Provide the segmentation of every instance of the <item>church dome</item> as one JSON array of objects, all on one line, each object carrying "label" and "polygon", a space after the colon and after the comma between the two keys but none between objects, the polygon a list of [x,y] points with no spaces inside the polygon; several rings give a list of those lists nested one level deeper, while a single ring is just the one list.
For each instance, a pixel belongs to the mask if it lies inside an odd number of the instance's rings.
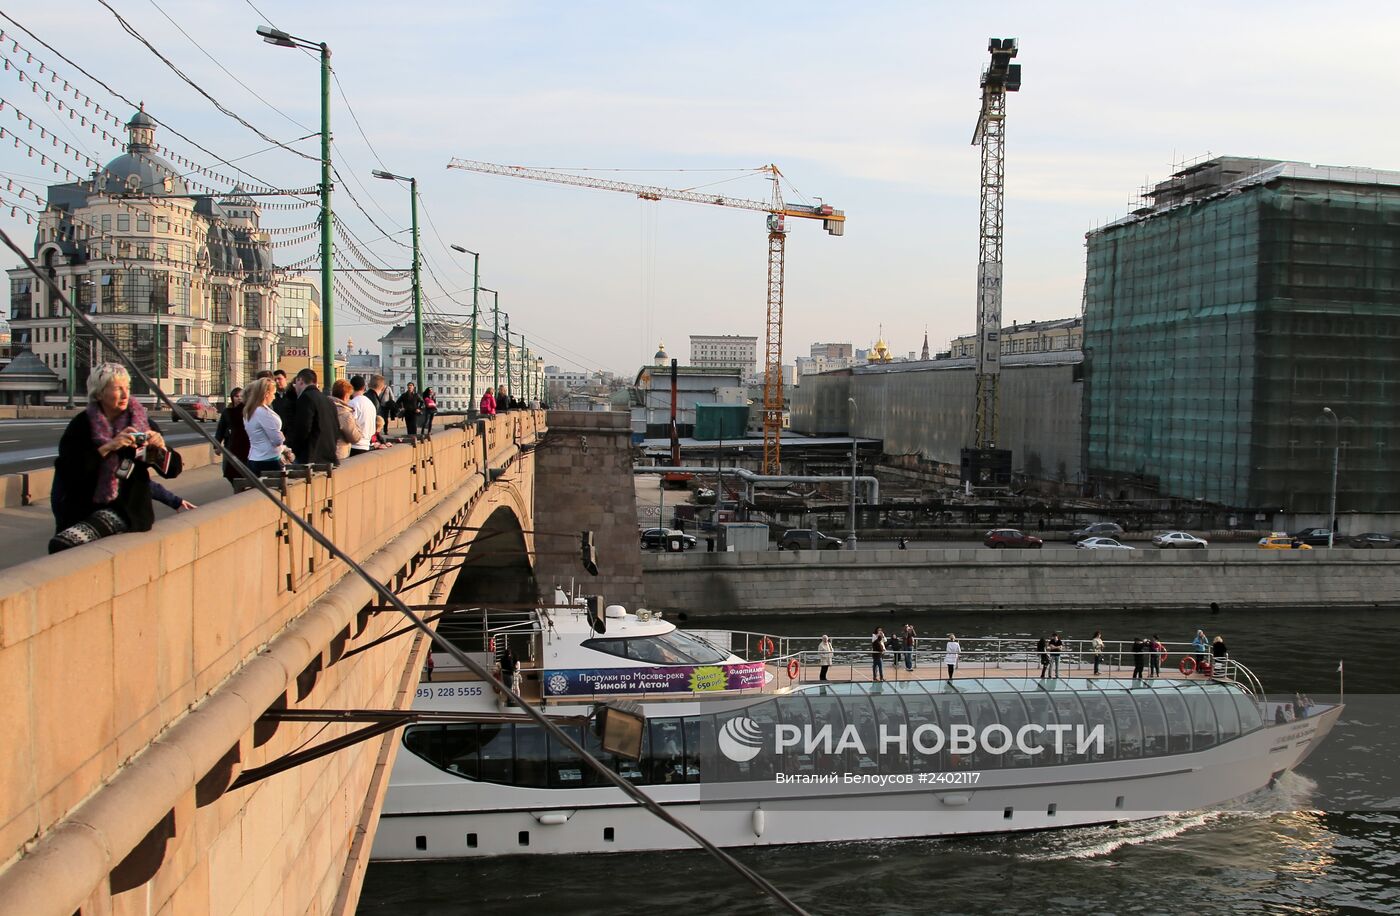
[{"label": "church dome", "polygon": [[669,360],[669,357],[664,348],[664,342],[658,344],[658,349],[653,358],[657,365],[663,364]]}]

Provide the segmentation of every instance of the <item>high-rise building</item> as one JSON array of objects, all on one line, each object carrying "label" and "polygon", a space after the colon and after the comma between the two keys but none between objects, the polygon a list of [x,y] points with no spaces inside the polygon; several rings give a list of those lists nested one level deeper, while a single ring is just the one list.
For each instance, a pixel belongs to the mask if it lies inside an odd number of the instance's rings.
[{"label": "high-rise building", "polygon": [[[238,187],[219,197],[192,195],[182,175],[156,153],[156,122],[142,110],[129,121],[127,150],[85,180],[49,186],[36,237],[35,260],[73,302],[170,394],[221,395],[273,365],[277,340],[275,317],[279,275],[273,264],[269,236],[259,227],[260,207]],[[84,398],[87,373],[94,364],[115,358],[100,342],[72,322],[51,289],[23,267],[8,270],[11,283],[10,318],[17,349],[28,349],[67,384],[71,375],[77,399]],[[133,379],[134,392],[148,394],[139,380]]]},{"label": "high-rise building", "polygon": [[1340,444],[1337,507],[1340,512],[1400,511],[1400,258],[1400,172],[1314,166],[1269,160],[1217,158],[1180,171],[1148,193],[1149,203],[1130,216],[1089,233],[1084,317],[1086,472],[1112,490],[1142,490],[1241,507],[1315,515],[1329,511],[1334,443]]},{"label": "high-rise building", "polygon": [[822,358],[828,360],[843,360],[853,361],[855,357],[852,343],[815,343],[811,345],[809,354],[811,358]]},{"label": "high-rise building", "polygon": [[737,368],[746,382],[755,380],[757,376],[757,337],[734,335],[690,335],[690,365],[699,368]]}]

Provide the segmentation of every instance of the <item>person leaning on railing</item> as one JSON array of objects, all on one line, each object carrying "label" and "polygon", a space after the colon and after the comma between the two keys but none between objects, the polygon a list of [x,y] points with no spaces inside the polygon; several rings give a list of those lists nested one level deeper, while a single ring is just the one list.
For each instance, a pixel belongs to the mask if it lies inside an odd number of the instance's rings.
[{"label": "person leaning on railing", "polygon": [[56,522],[56,533],[48,545],[51,554],[116,533],[150,531],[155,521],[149,470],[155,470],[161,477],[174,478],[184,469],[180,454],[168,448],[156,424],[130,392],[130,375],[119,363],[104,363],[93,369],[88,378],[88,406],[72,418],[60,441],[50,501]]}]

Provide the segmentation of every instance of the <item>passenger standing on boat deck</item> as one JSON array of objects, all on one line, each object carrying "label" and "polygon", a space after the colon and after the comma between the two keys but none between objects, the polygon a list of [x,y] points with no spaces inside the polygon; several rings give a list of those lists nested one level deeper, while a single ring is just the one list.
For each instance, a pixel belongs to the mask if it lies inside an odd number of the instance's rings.
[{"label": "passenger standing on boat deck", "polygon": [[1228,659],[1228,651],[1222,635],[1217,635],[1211,644],[1212,666],[1213,673],[1217,676],[1223,676],[1225,672],[1226,663]]},{"label": "passenger standing on boat deck", "polygon": [[874,681],[884,681],[883,670],[883,655],[886,650],[886,639],[882,628],[877,627],[872,637],[871,651],[872,655],[872,677]]},{"label": "passenger standing on boat deck", "polygon": [[1144,667],[1146,660],[1147,648],[1146,641],[1140,638],[1135,638],[1132,645],[1132,649],[1134,664],[1132,675],[1133,680],[1142,680]]},{"label": "passenger standing on boat deck", "polygon": [[1150,652],[1149,661],[1149,671],[1151,677],[1160,677],[1161,673],[1161,665],[1167,656],[1166,648],[1160,641],[1157,635],[1154,634],[1150,641],[1149,648]]},{"label": "passenger standing on boat deck", "polygon": [[956,668],[958,664],[960,652],[960,646],[953,633],[949,633],[945,653],[945,662],[947,666],[949,679],[953,679]]},{"label": "passenger standing on boat deck", "polygon": [[831,641],[829,635],[823,635],[820,640],[817,648],[818,660],[820,666],[819,681],[826,682],[829,668],[833,662],[834,653]]},{"label": "passenger standing on boat deck", "polygon": [[1104,652],[1104,642],[1102,638],[1100,630],[1096,630],[1091,645],[1093,656],[1094,668],[1093,672],[1096,676],[1100,674],[1100,668]]},{"label": "passenger standing on boat deck", "polygon": [[1063,647],[1063,642],[1058,631],[1053,633],[1048,645],[1051,662],[1051,676],[1055,678],[1060,678],[1060,664],[1061,654]]},{"label": "passenger standing on boat deck", "polygon": [[1199,670],[1205,661],[1206,655],[1209,649],[1209,642],[1202,629],[1198,629],[1192,643],[1194,652],[1194,660],[1196,664],[1196,669]]},{"label": "passenger standing on boat deck", "polygon": [[905,656],[904,660],[906,670],[911,672],[914,668],[914,655],[917,637],[917,633],[912,624],[906,624],[904,635]]},{"label": "passenger standing on boat deck", "polygon": [[515,678],[518,668],[518,663],[508,644],[504,651],[501,662],[501,680],[504,685],[510,689],[515,690]]},{"label": "passenger standing on boat deck", "polygon": [[1047,650],[1047,642],[1046,638],[1042,636],[1038,641],[1036,648],[1040,661],[1041,667],[1040,678],[1045,679],[1047,676],[1050,664],[1050,657]]}]

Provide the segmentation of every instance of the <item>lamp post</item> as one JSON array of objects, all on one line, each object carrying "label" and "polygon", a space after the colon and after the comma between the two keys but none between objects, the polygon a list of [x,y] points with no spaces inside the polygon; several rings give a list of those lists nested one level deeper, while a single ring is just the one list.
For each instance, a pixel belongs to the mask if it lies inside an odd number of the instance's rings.
[{"label": "lamp post", "polygon": [[847,540],[846,549],[857,550],[856,519],[856,483],[857,461],[857,441],[854,428],[854,421],[857,409],[857,404],[854,398],[848,398],[848,404],[850,409],[851,455],[851,463],[849,533]]},{"label": "lamp post", "polygon": [[451,244],[451,248],[459,253],[468,254],[473,257],[473,295],[472,299],[470,373],[468,416],[472,421],[477,417],[478,405],[476,384],[477,378],[477,337],[479,286],[479,253],[469,250],[459,244]]},{"label": "lamp post", "polygon": [[416,178],[398,175],[382,170],[373,170],[373,176],[380,179],[409,182],[411,195],[411,226],[413,247],[412,278],[416,348],[416,375],[417,387],[420,394],[426,390],[424,370],[425,361],[424,354],[425,347],[423,329],[421,300],[420,255],[417,204],[418,196]]},{"label": "lamp post", "polygon": [[319,52],[320,59],[321,123],[321,230],[322,318],[322,354],[323,389],[328,390],[334,378],[333,282],[333,244],[332,237],[333,215],[332,208],[330,107],[331,53],[327,44],[308,41],[269,26],[258,26],[256,32],[268,43],[282,47],[307,49]]},{"label": "lamp post", "polygon": [[[493,334],[493,380],[492,389],[494,393],[499,385],[498,369],[496,367],[496,359],[497,355],[495,339]],[[498,304],[498,294],[495,290],[483,287],[479,290],[484,293],[490,293],[493,298],[493,304],[492,309],[493,317],[493,321],[497,319],[495,315]]]},{"label": "lamp post", "polygon": [[1328,548],[1331,549],[1334,545],[1336,526],[1336,505],[1340,441],[1339,434],[1339,417],[1328,407],[1323,407],[1322,412],[1323,416],[1331,419],[1334,426],[1334,440],[1329,518],[1329,527]]}]

